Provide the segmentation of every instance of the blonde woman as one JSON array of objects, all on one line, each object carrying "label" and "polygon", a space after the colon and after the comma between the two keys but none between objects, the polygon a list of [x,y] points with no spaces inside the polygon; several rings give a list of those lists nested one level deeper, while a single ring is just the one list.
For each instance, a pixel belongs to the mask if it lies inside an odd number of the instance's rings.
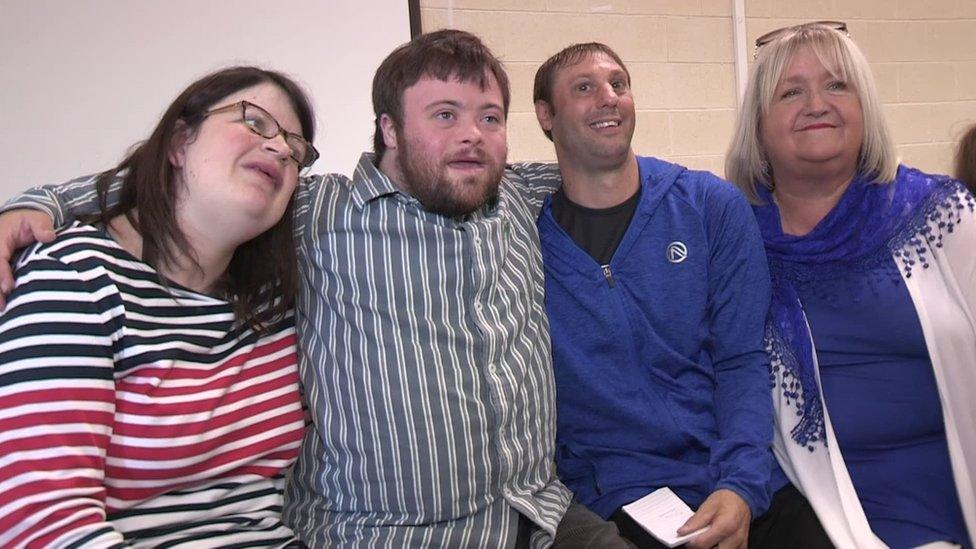
[{"label": "blonde woman", "polygon": [[867,62],[840,22],[817,22],[773,31],[757,40],[756,59],[727,159],[726,174],[752,201],[764,240],[774,288],[765,341],[771,360],[777,422],[774,451],[786,477],[806,495],[835,545],[842,547],[903,547],[937,543],[970,547],[976,534],[976,362],[976,221],[973,198],[959,182],[898,165]]}]

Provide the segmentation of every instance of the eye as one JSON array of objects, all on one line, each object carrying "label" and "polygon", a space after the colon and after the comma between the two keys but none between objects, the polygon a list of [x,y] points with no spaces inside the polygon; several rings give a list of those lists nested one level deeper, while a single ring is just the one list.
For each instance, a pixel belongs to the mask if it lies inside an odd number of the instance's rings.
[{"label": "eye", "polygon": [[576,90],[580,92],[586,92],[590,90],[592,86],[588,83],[581,83],[576,85]]},{"label": "eye", "polygon": [[484,122],[489,124],[496,125],[500,124],[502,120],[499,116],[492,114],[488,114],[483,117]]},{"label": "eye", "polygon": [[800,95],[801,91],[800,88],[789,88],[781,93],[780,96],[782,99],[786,99]]},{"label": "eye", "polygon": [[843,81],[832,81],[827,85],[827,89],[833,91],[843,91],[848,89],[847,83]]},{"label": "eye", "polygon": [[450,111],[440,111],[435,113],[434,117],[439,120],[447,121],[451,121],[455,119],[455,114]]},{"label": "eye", "polygon": [[273,132],[273,126],[270,120],[259,114],[248,113],[248,115],[242,119],[242,122],[252,130],[261,135],[266,135]]},{"label": "eye", "polygon": [[625,81],[621,80],[615,80],[611,82],[611,86],[615,89],[618,90],[624,90],[627,88],[627,84]]}]

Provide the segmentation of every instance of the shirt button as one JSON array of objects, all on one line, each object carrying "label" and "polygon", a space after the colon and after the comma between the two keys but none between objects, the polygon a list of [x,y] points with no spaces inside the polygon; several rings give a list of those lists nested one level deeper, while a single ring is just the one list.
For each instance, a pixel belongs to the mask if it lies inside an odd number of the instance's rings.
[{"label": "shirt button", "polygon": [[503,426],[502,425],[499,429],[499,435],[504,436],[506,433],[506,428]]},{"label": "shirt button", "polygon": [[475,237],[474,239],[474,243],[476,246],[480,246],[481,244],[481,240],[479,237]]},{"label": "shirt button", "polygon": [[497,369],[494,363],[490,363],[488,367],[489,372],[493,374],[496,373]]}]

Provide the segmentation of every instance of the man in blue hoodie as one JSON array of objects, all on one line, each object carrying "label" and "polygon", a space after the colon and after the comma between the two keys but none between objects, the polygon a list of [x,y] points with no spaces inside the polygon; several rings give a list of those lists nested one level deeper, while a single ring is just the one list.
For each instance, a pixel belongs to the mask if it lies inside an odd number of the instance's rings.
[{"label": "man in blue hoodie", "polygon": [[578,501],[617,525],[624,536],[643,547],[656,543],[620,509],[660,487],[669,487],[697,512],[678,533],[710,527],[689,544],[695,547],[737,547],[745,545],[751,521],[768,510],[773,419],[762,331],[771,289],[760,235],[748,203],[733,186],[710,173],[692,170],[654,158],[636,156],[631,145],[636,122],[629,73],[620,59],[607,45],[593,43],[572,45],[545,62],[536,74],[534,96],[537,117],[544,132],[554,143],[563,187],[546,201],[538,221],[545,266],[546,306],[550,318],[557,394],[557,465],[562,480],[573,490]]}]

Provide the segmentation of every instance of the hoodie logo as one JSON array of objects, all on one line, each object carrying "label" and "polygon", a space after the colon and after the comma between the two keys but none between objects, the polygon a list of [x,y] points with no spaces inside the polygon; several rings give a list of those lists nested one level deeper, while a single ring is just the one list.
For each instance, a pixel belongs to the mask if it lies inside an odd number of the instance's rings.
[{"label": "hoodie logo", "polygon": [[666,257],[669,262],[675,264],[683,262],[687,258],[688,252],[686,245],[679,241],[674,241],[667,246],[666,253]]}]

